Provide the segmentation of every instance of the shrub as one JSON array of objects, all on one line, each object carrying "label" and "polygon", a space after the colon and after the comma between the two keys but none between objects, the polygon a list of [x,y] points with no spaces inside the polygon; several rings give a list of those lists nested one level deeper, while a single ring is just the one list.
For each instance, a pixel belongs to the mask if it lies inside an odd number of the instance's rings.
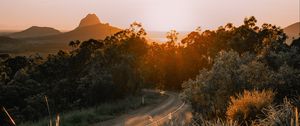
[{"label": "shrub", "polygon": [[240,94],[236,97],[231,97],[230,103],[227,109],[226,115],[229,120],[236,121],[240,123],[249,123],[250,121],[255,119],[257,115],[262,114],[261,110],[271,104],[274,98],[275,93],[274,92],[270,90],[264,91],[256,91],[258,90],[250,91],[246,91],[246,90],[242,93],[244,94]]},{"label": "shrub", "polygon": [[[262,115],[255,116],[258,118],[253,121],[249,121],[247,125],[252,126],[299,126],[299,113],[298,108],[293,105],[298,104],[299,100],[297,99],[289,100],[285,98],[282,104],[276,105],[273,104],[266,107],[262,109],[261,114]],[[232,120],[225,120],[216,116],[215,119],[209,120],[205,119],[202,115],[196,114],[192,116],[194,117],[193,118],[189,124],[189,125],[198,126],[238,126],[242,125],[236,122],[238,121]],[[261,93],[263,92],[255,91]],[[250,93],[252,92],[247,91]],[[168,126],[170,125],[165,125]]]},{"label": "shrub", "polygon": [[183,89],[183,93],[181,95],[184,99],[190,102],[195,112],[198,112],[202,114],[207,118],[213,118],[217,116],[222,116],[226,113],[227,101],[230,100],[230,96],[231,96],[244,90],[247,86],[244,82],[243,84],[239,78],[240,72],[239,68],[242,64],[247,63],[248,60],[244,60],[244,57],[250,57],[246,55],[240,56],[237,52],[231,51],[227,52],[222,52],[215,58],[214,64],[210,70],[204,69],[200,71],[198,76],[194,80],[190,79],[182,84]]},{"label": "shrub", "polygon": [[273,83],[277,81],[274,78],[275,74],[276,76],[275,72],[269,69],[268,66],[263,63],[254,60],[246,64],[241,65],[239,69],[239,78],[240,78],[242,82],[246,83],[248,88],[252,89],[254,87],[257,89],[265,89],[269,87],[271,83],[272,84],[275,84]]},{"label": "shrub", "polygon": [[286,99],[285,98],[283,104],[277,105],[273,105],[266,107],[268,108],[263,109],[264,117],[261,117],[255,120],[256,121],[252,124],[254,125],[263,126],[261,125],[272,126],[278,125],[283,126],[295,126],[299,125],[299,115],[298,111],[296,107],[292,105],[292,102]]}]

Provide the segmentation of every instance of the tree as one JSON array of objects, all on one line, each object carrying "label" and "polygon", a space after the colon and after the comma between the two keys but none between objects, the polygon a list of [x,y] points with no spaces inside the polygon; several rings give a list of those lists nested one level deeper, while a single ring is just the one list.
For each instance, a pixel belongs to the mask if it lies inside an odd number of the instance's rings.
[{"label": "tree", "polygon": [[74,48],[77,48],[80,44],[81,42],[78,40],[74,41],[72,41],[69,43],[69,47],[70,46]]},{"label": "tree", "polygon": [[166,38],[167,38],[169,43],[176,43],[177,42],[179,33],[175,30],[170,30],[172,31],[167,32]]}]

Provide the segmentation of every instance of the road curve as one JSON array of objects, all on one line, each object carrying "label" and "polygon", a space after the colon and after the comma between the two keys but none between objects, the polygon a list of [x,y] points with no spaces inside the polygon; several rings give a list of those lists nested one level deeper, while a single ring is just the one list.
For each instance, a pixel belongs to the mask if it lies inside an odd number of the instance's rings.
[{"label": "road curve", "polygon": [[175,118],[180,115],[184,115],[188,109],[190,107],[186,104],[179,98],[178,93],[170,92],[165,92],[165,95],[168,95],[168,98],[162,102],[156,105],[148,106],[141,108],[120,116],[114,119],[102,122],[94,125],[95,126],[156,126],[160,124],[162,124],[170,120],[171,119]]}]

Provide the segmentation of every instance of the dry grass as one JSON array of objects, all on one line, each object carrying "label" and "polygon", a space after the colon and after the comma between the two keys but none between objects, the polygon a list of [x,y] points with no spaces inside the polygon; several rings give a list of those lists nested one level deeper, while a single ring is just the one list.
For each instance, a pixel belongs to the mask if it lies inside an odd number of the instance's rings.
[{"label": "dry grass", "polygon": [[227,110],[226,114],[228,119],[234,121],[242,122],[254,120],[258,114],[261,114],[261,110],[265,107],[266,107],[272,104],[274,97],[275,93],[272,93],[274,92],[269,90],[267,91],[259,91],[255,90],[253,91],[244,91],[243,94],[240,94],[236,97],[231,97],[230,104],[227,109]]},{"label": "dry grass", "polygon": [[287,102],[284,103],[276,106],[269,106],[262,111],[264,111],[263,115],[259,117],[254,121],[250,122],[247,124],[241,124],[235,121],[229,120],[225,120],[217,117],[213,120],[208,120],[204,119],[202,115],[196,115],[192,120],[190,123],[182,125],[181,121],[185,121],[183,119],[179,118],[173,119],[162,125],[165,126],[239,126],[243,125],[254,126],[299,126],[299,114],[298,109]]},{"label": "dry grass", "polygon": [[279,105],[273,105],[266,107],[268,108],[263,109],[264,116],[257,119],[251,124],[254,126],[276,126],[274,125],[283,126],[299,126],[299,115],[298,108],[293,105],[292,102],[286,99],[284,99],[284,103]]}]

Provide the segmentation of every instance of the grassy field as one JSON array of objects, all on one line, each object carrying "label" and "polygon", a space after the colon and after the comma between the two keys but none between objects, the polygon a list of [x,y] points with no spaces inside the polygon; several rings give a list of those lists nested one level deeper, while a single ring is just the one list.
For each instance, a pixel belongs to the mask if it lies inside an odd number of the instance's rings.
[{"label": "grassy field", "polygon": [[[163,96],[157,93],[156,93],[146,92],[148,93],[143,93],[144,97],[144,104],[142,104],[141,95],[137,96],[131,96],[121,100],[118,100],[114,102],[106,103],[98,105],[98,106],[85,109],[71,111],[66,113],[62,113],[60,116],[60,126],[85,126],[93,124],[99,122],[107,120],[112,119],[120,115],[128,112],[132,110],[137,109],[144,106],[158,103],[167,97],[168,96]],[[45,126],[49,125],[49,118],[45,118],[37,122],[26,122],[22,124],[18,125],[21,126]],[[55,122],[53,121],[53,126],[55,126]],[[55,120],[54,117],[52,120]]]}]

